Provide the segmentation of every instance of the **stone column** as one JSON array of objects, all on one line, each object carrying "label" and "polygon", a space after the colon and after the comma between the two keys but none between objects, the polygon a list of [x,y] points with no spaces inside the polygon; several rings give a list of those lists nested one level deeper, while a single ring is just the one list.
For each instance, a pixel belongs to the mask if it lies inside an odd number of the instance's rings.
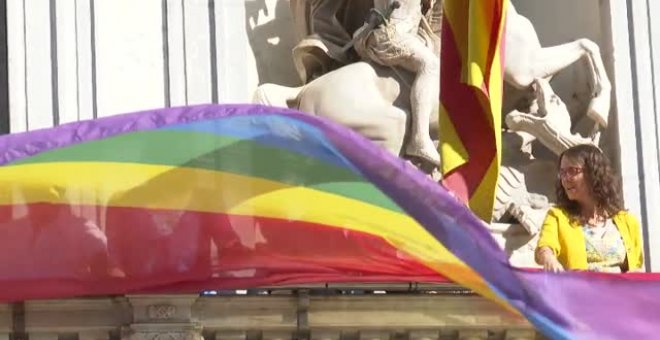
[{"label": "stone column", "polygon": [[340,340],[341,338],[341,331],[335,330],[313,330],[315,331],[311,331],[311,340]]},{"label": "stone column", "polygon": [[386,330],[379,331],[377,330],[371,330],[369,331],[361,331],[359,334],[359,339],[362,340],[389,340],[390,338],[390,332]]},{"label": "stone column", "polygon": [[9,340],[9,335],[13,330],[14,322],[12,314],[12,308],[11,304],[0,304],[0,340]]},{"label": "stone column", "polygon": [[458,333],[458,339],[463,340],[484,340],[488,339],[488,331],[484,329],[467,329],[465,330],[460,330]]},{"label": "stone column", "polygon": [[619,165],[623,182],[623,192],[626,207],[639,218],[643,228],[646,246],[645,252],[648,270],[657,271],[660,267],[660,248],[653,247],[660,235],[660,229],[655,222],[660,218],[660,211],[656,208],[660,203],[660,183],[658,151],[660,144],[657,135],[660,125],[656,123],[658,112],[654,94],[658,86],[653,79],[654,66],[657,65],[657,55],[653,55],[652,44],[653,36],[649,28],[653,21],[649,17],[649,6],[656,3],[652,1],[627,1],[610,0],[600,2],[603,25],[602,29],[606,45],[602,46],[610,68],[616,89],[613,97],[614,103],[613,109],[617,112],[614,126],[616,126],[620,157]]},{"label": "stone column", "polygon": [[109,340],[110,336],[109,332],[107,331],[82,331],[78,333],[78,336],[79,340]]},{"label": "stone column", "polygon": [[31,332],[28,337],[32,340],[58,340],[58,334],[56,333],[51,333]]},{"label": "stone column", "polygon": [[423,330],[421,331],[411,331],[409,335],[409,339],[412,340],[437,340],[439,337],[440,333],[439,331]]},{"label": "stone column", "polygon": [[536,331],[532,329],[515,329],[511,330],[507,330],[505,333],[505,340],[532,340],[536,339]]}]

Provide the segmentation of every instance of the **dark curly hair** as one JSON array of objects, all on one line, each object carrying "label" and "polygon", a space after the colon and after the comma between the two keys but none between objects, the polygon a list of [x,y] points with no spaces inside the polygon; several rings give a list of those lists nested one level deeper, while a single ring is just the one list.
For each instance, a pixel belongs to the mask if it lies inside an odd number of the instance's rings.
[{"label": "dark curly hair", "polygon": [[[583,166],[585,178],[590,189],[592,197],[596,200],[597,205],[601,209],[610,217],[624,209],[619,177],[614,172],[607,156],[598,148],[592,145],[585,144],[572,147],[564,151],[559,158],[558,167],[560,167],[561,162],[564,157],[577,162]],[[580,206],[576,201],[569,200],[558,176],[556,183],[557,206],[566,209],[572,217],[578,217],[580,214]]]}]

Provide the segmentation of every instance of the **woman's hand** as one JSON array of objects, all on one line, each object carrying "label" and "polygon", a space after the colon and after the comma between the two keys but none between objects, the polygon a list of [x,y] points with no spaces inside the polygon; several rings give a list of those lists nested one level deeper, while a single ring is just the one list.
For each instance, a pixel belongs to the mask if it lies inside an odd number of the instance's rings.
[{"label": "woman's hand", "polygon": [[564,270],[563,266],[562,266],[554,255],[552,255],[552,257],[544,261],[544,270],[549,271],[551,271],[556,273],[560,272],[563,272]]},{"label": "woman's hand", "polygon": [[543,266],[544,270],[553,272],[557,273],[558,272],[563,272],[564,270],[563,266],[561,265],[551,249],[544,247],[539,250],[539,258],[540,262]]}]

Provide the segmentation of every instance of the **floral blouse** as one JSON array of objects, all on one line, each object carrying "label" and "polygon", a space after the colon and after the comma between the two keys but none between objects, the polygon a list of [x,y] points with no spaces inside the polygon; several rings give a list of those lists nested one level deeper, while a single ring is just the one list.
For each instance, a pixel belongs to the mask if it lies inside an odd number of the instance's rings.
[{"label": "floral blouse", "polygon": [[582,227],[585,238],[585,242],[587,257],[588,269],[592,271],[603,272],[608,272],[621,273],[621,266],[624,262],[626,257],[626,250],[621,235],[616,226],[611,219],[607,219],[604,225],[595,227],[586,225]]}]

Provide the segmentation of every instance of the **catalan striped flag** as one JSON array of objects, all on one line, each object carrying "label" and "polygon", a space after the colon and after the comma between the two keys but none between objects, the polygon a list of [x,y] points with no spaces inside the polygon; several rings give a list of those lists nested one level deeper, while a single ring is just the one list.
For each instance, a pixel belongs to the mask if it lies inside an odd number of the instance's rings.
[{"label": "catalan striped flag", "polygon": [[499,169],[501,142],[501,112],[503,85],[503,66],[502,61],[504,27],[508,0],[444,0],[441,61],[440,126],[443,184],[471,207],[474,212],[484,220],[489,221],[492,213]]},{"label": "catalan striped flag", "polygon": [[244,289],[264,286],[343,282],[457,282],[529,319],[541,332],[554,339],[653,339],[660,330],[660,278],[656,276],[618,276],[578,273],[557,274],[515,269],[481,222],[470,210],[418,170],[347,128],[305,114],[284,109],[247,105],[202,105],[140,112],[63,125],[54,128],[0,137],[0,301],[13,301],[34,298],[65,298],[74,296],[140,293],[188,293],[218,289]]}]

